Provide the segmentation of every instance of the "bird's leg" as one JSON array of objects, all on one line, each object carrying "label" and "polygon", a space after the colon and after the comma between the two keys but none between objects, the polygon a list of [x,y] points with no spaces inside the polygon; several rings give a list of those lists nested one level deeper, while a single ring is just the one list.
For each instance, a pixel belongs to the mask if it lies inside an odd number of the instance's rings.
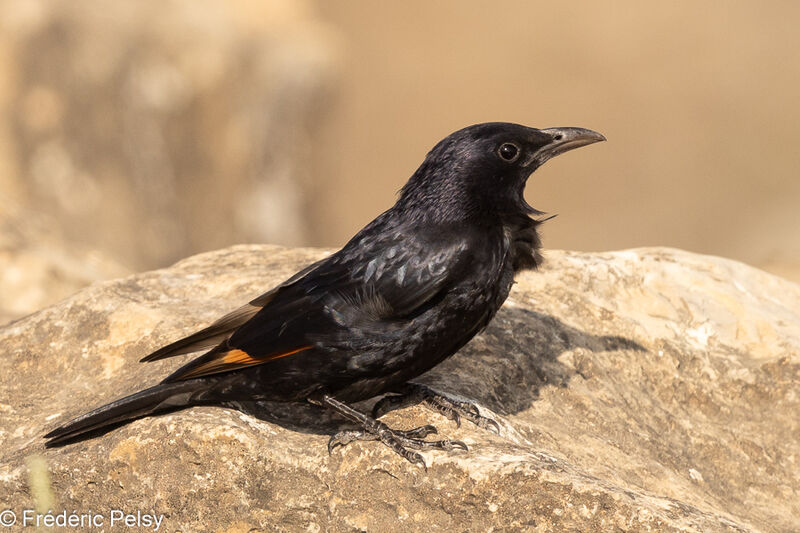
[{"label": "bird's leg", "polygon": [[500,427],[498,423],[492,419],[481,415],[477,407],[471,403],[453,399],[424,385],[408,382],[395,389],[396,395],[385,396],[374,405],[372,413],[373,418],[377,418],[392,410],[413,405],[421,404],[455,422],[459,427],[461,417],[465,418],[477,426],[499,434]]},{"label": "bird's leg", "polygon": [[427,441],[423,440],[426,436],[438,432],[434,426],[428,425],[404,431],[392,429],[385,424],[352,408],[330,396],[326,395],[321,400],[322,404],[332,409],[354,423],[361,425],[362,429],[342,431],[332,436],[328,445],[329,454],[336,446],[342,446],[357,440],[379,440],[404,458],[427,469],[423,457],[410,449],[439,449],[448,450],[459,449],[468,450],[467,446],[463,442],[454,440]]}]

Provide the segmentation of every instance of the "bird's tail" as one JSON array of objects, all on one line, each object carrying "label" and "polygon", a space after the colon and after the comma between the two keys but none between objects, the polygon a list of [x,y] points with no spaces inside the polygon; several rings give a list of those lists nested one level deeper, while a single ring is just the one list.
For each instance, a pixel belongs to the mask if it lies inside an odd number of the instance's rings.
[{"label": "bird's tail", "polygon": [[121,423],[156,413],[173,410],[198,403],[195,397],[197,392],[208,387],[202,380],[190,380],[182,382],[163,383],[120,399],[87,413],[53,430],[43,437],[49,440],[45,443],[45,447],[53,447],[62,445],[81,438],[102,429],[113,427]]}]

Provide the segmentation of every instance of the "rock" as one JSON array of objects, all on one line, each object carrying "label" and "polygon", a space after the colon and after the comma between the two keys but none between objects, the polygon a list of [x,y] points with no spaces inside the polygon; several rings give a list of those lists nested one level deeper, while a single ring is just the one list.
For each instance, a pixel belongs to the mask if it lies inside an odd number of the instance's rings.
[{"label": "rock", "polygon": [[764,262],[758,265],[759,268],[766,271],[794,282],[796,283],[800,283],[800,260],[793,261],[788,259],[781,260],[773,260]]},{"label": "rock", "polygon": [[318,21],[312,3],[290,0],[263,2],[221,2],[213,0],[162,2],[105,1],[100,9],[95,1],[7,0],[0,5],[0,196],[15,195],[23,207],[52,214],[63,226],[66,238],[93,247],[138,270],[163,266],[184,256],[238,242],[297,242],[310,238],[306,205],[313,174],[308,153],[336,74],[337,40],[334,30]]},{"label": "rock", "polygon": [[52,304],[72,294],[90,283],[129,274],[128,270],[98,250],[74,243],[68,245],[59,235],[58,226],[32,213],[9,215],[10,209],[0,209],[0,309],[0,325]]},{"label": "rock", "polygon": [[189,258],[170,268],[93,285],[64,301],[2,328],[0,338],[6,371],[0,379],[0,501],[16,513],[49,506],[46,474],[49,470],[54,511],[101,513],[109,521],[111,510],[163,514],[162,531],[404,531],[616,531],[789,532],[800,528],[800,286],[736,262],[669,249],[644,249],[598,254],[550,251],[544,269],[520,275],[511,296],[492,324],[462,351],[421,379],[438,390],[474,401],[503,425],[501,435],[450,422],[417,406],[392,412],[385,419],[394,426],[411,427],[433,421],[443,436],[465,440],[470,453],[426,453],[427,472],[404,461],[380,444],[361,441],[327,456],[327,436],[319,424],[303,430],[267,421],[271,406],[243,404],[242,409],[194,408],[130,423],[94,439],[46,451],[40,435],[56,425],[91,408],[158,381],[187,358],[139,365],[138,358],[250,299],[327,252],[260,246],[240,246]]}]

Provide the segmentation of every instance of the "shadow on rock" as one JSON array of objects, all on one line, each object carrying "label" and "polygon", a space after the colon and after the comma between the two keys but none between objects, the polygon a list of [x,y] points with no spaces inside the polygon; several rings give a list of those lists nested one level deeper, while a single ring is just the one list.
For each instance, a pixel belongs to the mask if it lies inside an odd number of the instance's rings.
[{"label": "shadow on rock", "polygon": [[517,307],[507,307],[502,309],[484,333],[453,357],[429,373],[421,377],[421,381],[441,391],[454,393],[485,406],[502,415],[514,414],[529,408],[544,386],[566,387],[577,370],[562,363],[559,358],[565,351],[586,350],[594,353],[621,350],[647,351],[644,347],[631,339],[619,336],[595,335],[568,325],[553,316]]},{"label": "shadow on rock", "polygon": [[[646,351],[644,347],[632,340],[619,336],[604,336],[592,334],[567,325],[555,317],[522,308],[503,308],[486,331],[453,357],[419,378],[420,382],[430,385],[441,392],[455,394],[504,415],[517,413],[526,409],[537,399],[541,388],[545,386],[566,387],[576,371],[560,362],[558,357],[565,352],[581,349],[597,352],[620,350]],[[350,425],[330,410],[310,404],[291,404],[275,402],[241,402],[234,405],[241,411],[266,421],[303,433],[329,434]],[[369,413],[375,399],[356,404],[362,412]]]},{"label": "shadow on rock", "polygon": [[[262,420],[279,425],[287,429],[303,433],[320,434],[331,434],[345,427],[356,427],[329,409],[309,403],[295,403],[260,401],[258,402],[238,402],[229,404],[231,408],[236,408],[242,412]],[[355,406],[364,412],[369,412],[372,402],[363,402]]]}]

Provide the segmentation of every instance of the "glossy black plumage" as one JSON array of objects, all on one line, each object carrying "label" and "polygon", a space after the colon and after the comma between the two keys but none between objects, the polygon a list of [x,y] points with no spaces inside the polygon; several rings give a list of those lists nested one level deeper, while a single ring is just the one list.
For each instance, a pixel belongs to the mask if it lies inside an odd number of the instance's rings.
[{"label": "glossy black plumage", "polygon": [[421,463],[421,457],[407,448],[435,447],[448,449],[464,446],[454,441],[422,441],[430,427],[405,432],[392,430],[373,418],[354,411],[345,404],[390,392],[410,394],[453,419],[463,415],[482,426],[490,425],[473,408],[408,382],[456,352],[488,324],[507,297],[516,272],[540,264],[538,221],[530,216],[543,214],[527,205],[522,195],[528,176],[548,159],[567,150],[605,139],[598,133],[576,128],[535,129],[508,123],[488,123],[462,128],[436,145],[402,190],[396,204],[365,227],[338,252],[306,268],[282,284],[197,333],[154,352],[142,361],[156,360],[210,348],[208,352],[180,368],[156,386],[93,411],[47,434],[48,446],[61,444],[108,425],[177,407],[245,400],[309,401],[330,407],[363,428],[333,437],[332,446],[366,438],[379,439],[410,460]]}]

